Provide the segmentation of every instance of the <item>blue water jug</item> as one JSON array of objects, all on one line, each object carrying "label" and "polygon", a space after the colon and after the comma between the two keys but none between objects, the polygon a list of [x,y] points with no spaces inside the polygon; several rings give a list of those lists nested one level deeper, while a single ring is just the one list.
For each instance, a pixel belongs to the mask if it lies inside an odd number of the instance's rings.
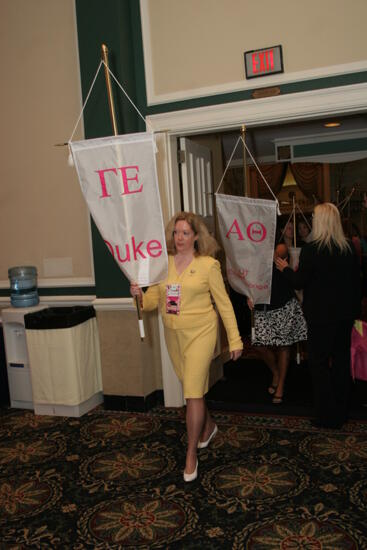
[{"label": "blue water jug", "polygon": [[37,287],[37,269],[33,266],[16,266],[8,269],[8,275],[10,282],[10,286],[11,292],[10,297],[12,306],[17,307],[29,307],[37,305],[39,303],[39,299]]}]

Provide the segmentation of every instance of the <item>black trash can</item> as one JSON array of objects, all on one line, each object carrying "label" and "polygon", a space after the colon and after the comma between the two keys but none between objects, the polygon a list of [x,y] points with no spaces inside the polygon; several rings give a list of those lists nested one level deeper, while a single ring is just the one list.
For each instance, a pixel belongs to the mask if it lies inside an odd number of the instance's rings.
[{"label": "black trash can", "polygon": [[35,414],[47,414],[63,416],[81,416],[99,404],[103,402],[100,352],[98,330],[95,309],[91,306],[74,306],[70,307],[52,307],[24,315],[24,319],[31,376],[34,408]]}]

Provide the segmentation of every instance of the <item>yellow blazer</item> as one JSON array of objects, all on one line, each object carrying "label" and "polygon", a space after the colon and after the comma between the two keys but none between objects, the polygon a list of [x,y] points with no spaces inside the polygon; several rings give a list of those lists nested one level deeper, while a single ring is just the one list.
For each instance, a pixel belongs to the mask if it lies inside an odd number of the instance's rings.
[{"label": "yellow blazer", "polygon": [[[226,330],[230,351],[244,348],[238,329],[233,307],[226,291],[220,268],[219,262],[210,256],[195,256],[192,261],[180,275],[177,273],[173,255],[168,255],[168,274],[166,279],[160,283],[149,288],[143,295],[143,308],[145,312],[159,307],[163,322],[166,327],[172,329],[179,329],[200,327],[216,319],[216,313],[213,306],[212,298],[213,298]],[[180,311],[178,315],[166,313],[166,286],[172,284],[181,284],[181,296]]]}]

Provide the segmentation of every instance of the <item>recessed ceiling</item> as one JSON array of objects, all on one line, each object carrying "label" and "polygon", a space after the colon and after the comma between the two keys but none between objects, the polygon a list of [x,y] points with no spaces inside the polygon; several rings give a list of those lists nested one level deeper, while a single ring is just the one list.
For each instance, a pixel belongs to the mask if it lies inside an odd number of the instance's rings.
[{"label": "recessed ceiling", "polygon": [[[324,141],[330,138],[334,141],[338,136],[342,139],[354,139],[360,137],[367,137],[367,114],[364,113],[346,116],[337,116],[332,118],[302,121],[286,124],[252,128],[246,128],[246,145],[257,162],[275,162],[275,142],[281,142],[283,143],[295,141],[299,143],[304,139],[306,143]],[[235,146],[237,139],[241,134],[239,130],[237,133],[231,132],[222,135],[222,140],[225,162],[228,162]],[[233,157],[232,162],[235,166],[243,162],[243,147],[240,141]],[[324,124],[333,121],[339,121],[341,126],[329,128],[325,127]],[[367,157],[367,147],[365,156]]]}]

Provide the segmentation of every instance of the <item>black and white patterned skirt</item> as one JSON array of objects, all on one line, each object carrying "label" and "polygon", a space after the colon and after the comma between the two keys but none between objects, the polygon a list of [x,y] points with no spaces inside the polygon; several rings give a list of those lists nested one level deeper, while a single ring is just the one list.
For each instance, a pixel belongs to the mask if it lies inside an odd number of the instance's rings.
[{"label": "black and white patterned skirt", "polygon": [[307,326],[303,314],[301,306],[297,299],[293,298],[282,307],[278,309],[270,310],[266,311],[254,310],[255,337],[251,340],[253,345],[272,346],[287,346],[297,342],[302,341],[307,339]]}]

